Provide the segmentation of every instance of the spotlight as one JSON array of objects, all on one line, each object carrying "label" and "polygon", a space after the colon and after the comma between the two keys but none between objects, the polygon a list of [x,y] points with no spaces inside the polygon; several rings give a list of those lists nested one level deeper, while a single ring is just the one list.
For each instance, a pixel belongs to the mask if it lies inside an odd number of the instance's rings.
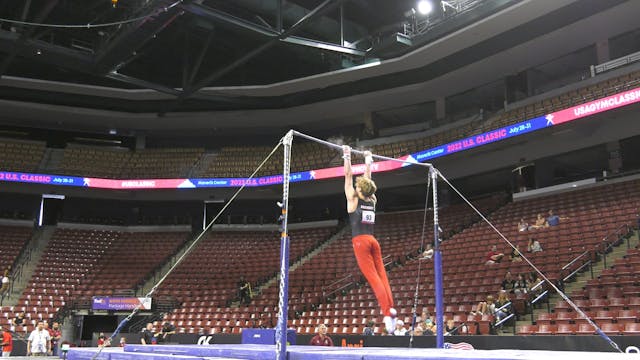
[{"label": "spotlight", "polygon": [[433,8],[433,4],[429,1],[425,0],[422,0],[418,2],[417,7],[418,12],[423,15],[427,15],[432,12]]}]

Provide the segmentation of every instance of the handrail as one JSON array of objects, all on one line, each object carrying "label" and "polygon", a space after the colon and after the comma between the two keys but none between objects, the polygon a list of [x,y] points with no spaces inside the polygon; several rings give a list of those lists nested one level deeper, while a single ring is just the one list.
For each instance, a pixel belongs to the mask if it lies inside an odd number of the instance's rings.
[{"label": "handrail", "polygon": [[[607,251],[613,247],[623,236],[631,232],[632,230],[631,226],[627,224],[622,224],[603,238],[600,244],[602,244],[603,248],[601,253],[603,257],[603,265],[606,269],[607,265],[607,259],[606,255]],[[609,242],[609,238],[613,236],[617,236],[616,240]],[[627,231],[623,233],[619,231],[624,228]],[[630,246],[629,242],[627,242],[627,246]]]},{"label": "handrail", "polygon": [[[577,269],[572,272],[565,277],[564,277],[562,281],[564,282],[568,279],[570,278],[577,273],[581,271],[584,267],[589,266],[593,263],[591,262],[593,261],[589,260],[586,262]],[[593,277],[593,270],[592,272],[592,279]]]},{"label": "handrail", "polygon": [[[530,305],[533,307],[534,304],[538,302],[542,298],[547,296],[549,291],[547,290],[545,290],[531,301],[530,300]],[[531,321],[533,324],[534,320],[534,311],[531,311]],[[547,300],[547,306],[549,312],[550,310],[550,309],[548,301]],[[540,284],[544,282],[542,280],[536,287]]]},{"label": "handrail", "polygon": [[590,253],[590,250],[586,250],[586,251],[582,253],[561,268],[561,271],[563,271],[570,267],[572,265],[582,257]]},{"label": "handrail", "polygon": [[[631,231],[631,227],[627,224],[626,223],[619,226],[618,227],[603,238],[601,243],[605,244],[610,237],[614,235],[616,235],[619,237],[615,240],[619,240],[620,236],[621,236],[630,232]],[[616,241],[609,243],[609,246],[603,249],[603,252],[607,250],[612,247],[615,242]],[[620,233],[620,230],[624,228],[625,230],[626,228],[626,233]]]},{"label": "handrail", "polygon": [[535,304],[537,302],[542,298],[547,295],[549,291],[547,290],[546,290],[543,292],[531,301],[531,304]]},{"label": "handrail", "polygon": [[499,326],[508,320],[514,317],[516,315],[512,313],[502,319],[494,325],[495,327]]}]

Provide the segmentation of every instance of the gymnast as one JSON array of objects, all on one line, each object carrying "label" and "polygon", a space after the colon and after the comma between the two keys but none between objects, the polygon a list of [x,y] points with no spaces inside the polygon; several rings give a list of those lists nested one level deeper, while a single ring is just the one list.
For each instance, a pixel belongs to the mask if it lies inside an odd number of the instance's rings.
[{"label": "gymnast", "polygon": [[347,201],[347,206],[352,232],[352,243],[358,266],[370,285],[377,299],[383,314],[385,327],[388,333],[392,333],[395,329],[395,325],[397,313],[395,309],[391,290],[382,258],[380,245],[373,235],[375,220],[375,208],[377,200],[375,193],[377,188],[371,177],[372,154],[368,151],[364,151],[365,161],[365,169],[364,174],[356,179],[355,189],[353,183],[351,164],[351,147],[344,145],[343,150],[345,183],[344,188]]}]

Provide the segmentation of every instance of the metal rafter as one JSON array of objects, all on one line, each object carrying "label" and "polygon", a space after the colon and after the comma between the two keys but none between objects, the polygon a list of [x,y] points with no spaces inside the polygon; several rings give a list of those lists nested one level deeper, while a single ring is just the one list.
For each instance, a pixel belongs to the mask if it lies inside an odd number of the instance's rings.
[{"label": "metal rafter", "polygon": [[344,2],[346,0],[325,0],[314,9],[289,28],[281,33],[276,37],[271,39],[262,45],[244,55],[230,64],[220,69],[215,71],[201,80],[190,88],[185,90],[179,99],[185,99],[212,82],[224,76],[257,56],[281,41],[289,37],[309,22],[319,16],[323,14]]},{"label": "metal rafter", "polygon": [[127,61],[131,56],[136,57],[136,51],[175,20],[182,13],[178,7],[169,7],[172,1],[166,0],[156,1],[156,5],[150,8],[149,12],[150,16],[130,25],[124,30],[113,40],[100,49],[95,58],[95,67],[97,72],[102,73],[109,73],[116,69],[121,68],[120,64]]},{"label": "metal rafter", "polygon": [[[281,37],[282,31],[248,21],[209,7],[200,4],[192,3],[181,5],[184,10],[198,16],[204,17],[215,21],[219,21],[265,36],[275,39],[276,38],[283,42],[311,47],[356,56],[363,57],[367,55],[365,51],[333,43],[291,35],[285,37]],[[281,26],[282,17],[278,14],[277,26]]]},{"label": "metal rafter", "polygon": [[[27,43],[38,28],[32,27],[27,29],[22,33],[11,51],[0,66],[0,78],[5,73],[17,55],[27,47]],[[58,0],[52,0],[47,2],[47,3],[34,18],[34,22],[42,22],[50,13],[54,9],[58,2]],[[27,1],[23,10],[22,19],[24,21],[28,13],[31,1]]]}]

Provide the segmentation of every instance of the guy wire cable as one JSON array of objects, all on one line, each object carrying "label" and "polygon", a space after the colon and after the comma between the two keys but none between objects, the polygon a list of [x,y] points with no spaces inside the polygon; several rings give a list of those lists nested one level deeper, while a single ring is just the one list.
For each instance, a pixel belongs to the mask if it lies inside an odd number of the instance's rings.
[{"label": "guy wire cable", "polygon": [[[166,274],[161,277],[145,296],[145,298],[151,296],[166,279],[191,252],[222,214],[242,191],[246,186],[248,182],[245,181],[218,213],[196,237],[184,252],[168,270]],[[124,319],[120,323],[108,339],[111,343],[113,339],[122,329],[139,311],[142,304],[140,304]],[[278,143],[262,162],[258,166],[253,172],[248,179],[252,179],[283,143],[281,139]],[[102,348],[101,347],[91,359],[94,360],[100,355]]]},{"label": "guy wire cable", "polygon": [[[592,321],[570,298],[551,281],[547,278],[545,274],[538,268],[522,253],[521,256],[542,278],[546,282],[581,316],[595,329],[596,333],[602,337],[606,341],[616,350],[621,353],[624,351],[600,329],[599,326]],[[443,176],[441,172],[436,170],[439,177],[455,191],[461,198],[467,204],[505,241],[514,251],[516,248],[511,241],[490,222],[466,197]]]}]

